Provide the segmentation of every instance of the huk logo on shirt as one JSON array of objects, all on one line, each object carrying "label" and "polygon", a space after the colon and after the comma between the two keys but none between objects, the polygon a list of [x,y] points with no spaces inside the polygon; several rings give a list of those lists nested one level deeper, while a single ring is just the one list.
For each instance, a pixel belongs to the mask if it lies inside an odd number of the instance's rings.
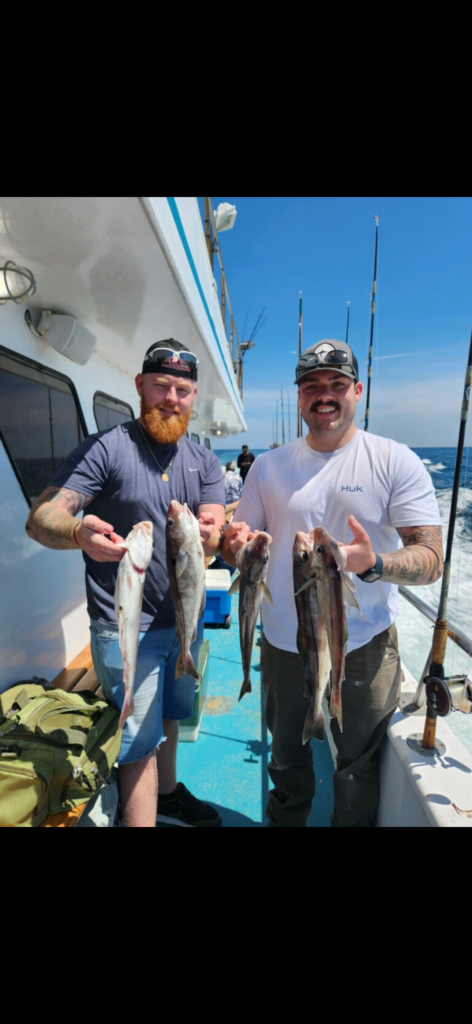
[{"label": "huk logo on shirt", "polygon": [[341,492],[345,491],[348,492],[362,492],[363,494],[363,487],[362,487],[358,485],[354,486],[341,486]]}]

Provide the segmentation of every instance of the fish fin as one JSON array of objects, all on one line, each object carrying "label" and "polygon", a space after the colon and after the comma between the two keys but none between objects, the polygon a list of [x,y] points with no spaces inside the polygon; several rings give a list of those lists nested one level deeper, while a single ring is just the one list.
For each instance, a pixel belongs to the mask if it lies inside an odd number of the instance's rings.
[{"label": "fish fin", "polygon": [[361,610],[356,597],[355,596],[356,591],[354,585],[350,579],[350,578],[344,575],[342,580],[343,596],[346,603]]},{"label": "fish fin", "polygon": [[316,583],[318,576],[313,576],[315,577],[312,577],[301,586],[298,591],[295,592],[295,597],[314,583]]},{"label": "fish fin", "polygon": [[118,729],[122,729],[124,724],[128,717],[132,716],[134,712],[134,700],[133,695],[131,691],[127,690],[125,694],[125,698],[122,709],[118,725]]},{"label": "fish fin", "polygon": [[175,678],[179,678],[187,675],[197,679],[201,679],[194,663],[193,658],[190,652],[185,656],[181,650],[178,657],[175,670]]},{"label": "fish fin", "polygon": [[238,575],[233,580],[229,589],[228,593],[231,594],[236,593],[240,588],[240,583],[241,577],[242,576]]},{"label": "fish fin", "polygon": [[187,552],[180,547],[176,560],[175,569],[177,579],[180,578],[185,569],[187,564],[188,556]]},{"label": "fish fin", "polygon": [[244,695],[244,694],[248,692],[252,692],[252,687],[251,682],[249,676],[247,679],[245,678],[242,685],[239,696],[238,701],[240,701]]},{"label": "fish fin", "polygon": [[273,607],[273,600],[269,589],[265,582],[262,585],[262,589],[263,595],[270,605]]},{"label": "fish fin", "polygon": [[332,549],[333,555],[336,561],[338,568],[340,571],[344,570],[347,560],[347,553],[343,547],[339,547],[338,543],[333,540]]}]

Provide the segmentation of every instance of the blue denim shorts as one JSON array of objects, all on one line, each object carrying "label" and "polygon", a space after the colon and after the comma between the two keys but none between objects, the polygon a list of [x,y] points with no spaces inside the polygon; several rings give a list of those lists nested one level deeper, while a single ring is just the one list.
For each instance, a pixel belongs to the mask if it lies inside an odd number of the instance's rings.
[{"label": "blue denim shorts", "polygon": [[[180,649],[180,645],[174,626],[139,633],[137,663],[134,684],[134,713],[124,724],[118,764],[125,764],[134,762],[150,754],[165,738],[162,719],[181,720],[192,716],[193,710],[196,680],[188,676],[175,679],[175,668]],[[120,711],[124,702],[123,661],[119,646],[119,630],[91,620],[91,647],[94,666],[101,687],[107,701]],[[196,639],[191,647],[192,656],[197,666],[199,649],[203,636],[203,615],[198,622]]]}]

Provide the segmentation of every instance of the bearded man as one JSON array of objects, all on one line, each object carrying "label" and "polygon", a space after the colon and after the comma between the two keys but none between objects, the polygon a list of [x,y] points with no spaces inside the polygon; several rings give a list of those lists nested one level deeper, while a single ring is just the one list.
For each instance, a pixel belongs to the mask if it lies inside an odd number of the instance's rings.
[{"label": "bearded man", "polygon": [[[120,800],[125,827],[155,827],[156,820],[186,827],[213,827],[222,824],[217,810],[195,798],[177,778],[176,765],[179,720],[192,716],[196,680],[187,676],[175,680],[175,667],[180,648],[175,628],[175,611],[172,603],[166,559],[165,527],[171,498],[186,504],[198,519],[205,555],[210,556],[218,551],[224,526],[225,490],[219,461],[211,451],[188,440],[186,433],[196,393],[198,359],[172,338],[152,344],[134,381],[141,401],[141,417],[86,438],[59,467],[49,485],[33,505],[25,528],[28,536],[47,547],[58,549],[83,549],[88,611],[91,622],[91,646],[95,670],[106,699],[121,711],[124,699],[123,667],[114,603],[118,565],[126,550],[120,546],[134,524],[147,520],[153,523],[154,548],[151,562],[146,572],[134,689],[134,714],[125,722],[119,760]],[[203,615],[191,651],[196,665],[203,632]],[[81,519],[74,518],[87,507],[88,513]]]}]

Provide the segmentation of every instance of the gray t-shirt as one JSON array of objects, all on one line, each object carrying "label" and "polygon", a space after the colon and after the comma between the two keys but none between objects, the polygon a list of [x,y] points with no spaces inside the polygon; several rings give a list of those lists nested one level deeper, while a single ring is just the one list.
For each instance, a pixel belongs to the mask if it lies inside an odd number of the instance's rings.
[{"label": "gray t-shirt", "polygon": [[[172,499],[185,502],[195,515],[200,504],[225,504],[224,482],[219,461],[211,451],[182,437],[174,460],[170,469],[168,482],[162,480],[161,472],[144,441],[137,421],[129,421],[100,433],[91,435],[69,455],[56,472],[51,482],[51,486],[66,487],[92,498],[84,513],[95,515],[112,525],[115,532],[125,538],[136,523],[147,519],[153,523],[154,546],[152,559],[145,578],[141,630],[147,630],[174,623],[175,615],[171,597],[166,562],[165,527],[169,505]],[[84,553],[88,613],[92,619],[115,625],[114,595],[118,566],[116,562],[97,562]],[[176,445],[159,445],[146,433],[146,440],[161,466],[167,467]]]}]

